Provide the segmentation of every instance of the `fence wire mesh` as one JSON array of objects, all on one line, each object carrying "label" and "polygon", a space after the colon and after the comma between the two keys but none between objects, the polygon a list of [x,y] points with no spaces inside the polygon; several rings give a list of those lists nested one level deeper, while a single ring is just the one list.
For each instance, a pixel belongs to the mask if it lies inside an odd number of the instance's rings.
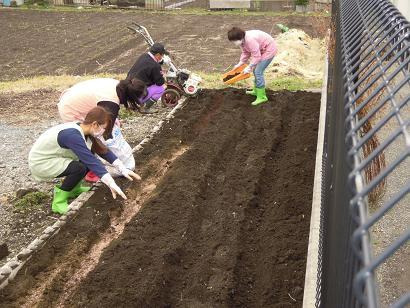
[{"label": "fence wire mesh", "polygon": [[341,0],[333,2],[332,15],[333,35],[330,41],[330,51],[328,98],[324,158],[324,177],[322,189],[322,222],[319,246],[320,250],[316,307],[378,307],[382,306],[405,307],[410,304],[409,282],[410,272],[410,176],[410,74],[409,70],[410,54],[410,24],[388,0]]}]

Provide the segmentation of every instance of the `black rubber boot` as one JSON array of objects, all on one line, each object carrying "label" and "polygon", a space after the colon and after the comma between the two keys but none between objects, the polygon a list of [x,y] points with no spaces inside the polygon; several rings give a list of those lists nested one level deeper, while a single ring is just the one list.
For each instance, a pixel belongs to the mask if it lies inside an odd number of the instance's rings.
[{"label": "black rubber boot", "polygon": [[140,108],[140,112],[144,114],[150,114],[157,113],[158,111],[157,109],[153,108],[153,105],[158,101],[156,101],[152,99],[148,99],[150,100],[146,101],[144,105]]}]

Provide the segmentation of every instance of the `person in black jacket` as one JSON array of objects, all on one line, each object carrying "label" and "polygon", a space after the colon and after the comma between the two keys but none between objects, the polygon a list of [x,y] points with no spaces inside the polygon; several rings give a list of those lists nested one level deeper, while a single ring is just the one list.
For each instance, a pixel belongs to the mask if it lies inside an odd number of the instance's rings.
[{"label": "person in black jacket", "polygon": [[157,111],[152,110],[151,108],[161,97],[166,88],[165,79],[162,73],[161,64],[168,64],[170,60],[163,44],[159,43],[154,43],[150,48],[148,53],[145,53],[140,56],[134,64],[128,73],[127,78],[136,78],[144,82],[147,87],[147,93],[140,101],[143,106],[139,109],[144,113],[152,113]]}]

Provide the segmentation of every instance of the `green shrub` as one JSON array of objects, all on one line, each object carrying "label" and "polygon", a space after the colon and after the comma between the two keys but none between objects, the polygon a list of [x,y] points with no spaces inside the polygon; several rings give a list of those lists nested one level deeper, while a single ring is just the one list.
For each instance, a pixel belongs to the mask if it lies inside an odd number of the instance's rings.
[{"label": "green shrub", "polygon": [[50,201],[50,195],[44,192],[36,191],[34,192],[30,192],[26,194],[22,197],[16,200],[15,200],[14,204],[16,208],[20,210],[24,210],[35,207],[39,207],[43,204],[49,201]]},{"label": "green shrub", "polygon": [[295,4],[298,5],[307,5],[309,4],[309,0],[295,0]]},{"label": "green shrub", "polygon": [[51,0],[25,0],[24,2],[24,6],[29,7],[35,7],[46,8],[50,7]]},{"label": "green shrub", "polygon": [[138,116],[138,112],[136,111],[130,110],[126,108],[120,108],[119,113],[119,119],[124,120],[130,119]]}]

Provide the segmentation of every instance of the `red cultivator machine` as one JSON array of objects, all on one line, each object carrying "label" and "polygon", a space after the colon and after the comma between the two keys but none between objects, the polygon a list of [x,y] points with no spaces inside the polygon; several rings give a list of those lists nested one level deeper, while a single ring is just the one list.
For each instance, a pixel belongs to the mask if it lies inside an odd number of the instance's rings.
[{"label": "red cultivator machine", "polygon": [[[174,107],[182,96],[196,96],[200,90],[199,84],[202,80],[201,77],[185,69],[180,69],[176,67],[173,63],[171,59],[169,59],[168,64],[168,69],[164,75],[166,79],[167,84],[167,88],[161,98],[162,104],[167,107]],[[146,28],[143,26],[133,22],[132,25],[127,27],[137,35],[141,35],[145,40],[149,46],[153,46],[154,41]]]}]

